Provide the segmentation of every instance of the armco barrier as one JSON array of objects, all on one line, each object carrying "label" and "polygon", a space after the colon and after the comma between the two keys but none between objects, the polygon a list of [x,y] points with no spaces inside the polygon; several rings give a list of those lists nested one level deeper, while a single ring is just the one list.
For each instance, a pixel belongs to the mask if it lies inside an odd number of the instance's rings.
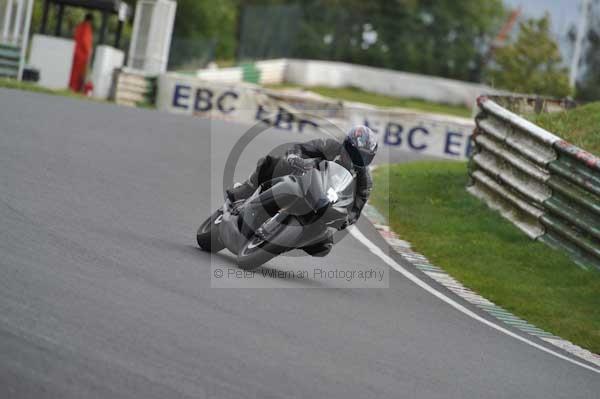
[{"label": "armco barrier", "polygon": [[137,106],[150,106],[154,105],[156,97],[156,77],[148,76],[136,71],[125,68],[121,69],[116,69],[114,73],[113,84],[111,91],[111,97],[118,105]]},{"label": "armco barrier", "polygon": [[19,73],[19,66],[21,55],[21,48],[16,46],[5,44],[0,44],[0,77],[17,78]]},{"label": "armco barrier", "polygon": [[476,127],[473,137],[475,145],[469,164],[470,181],[468,191],[502,213],[508,219],[533,239],[539,240],[549,245],[566,251],[582,266],[594,265],[600,269],[600,159],[566,142],[508,109],[524,112],[554,112],[568,107],[572,104],[548,100],[500,97],[482,97],[477,101],[481,111],[476,118]]}]

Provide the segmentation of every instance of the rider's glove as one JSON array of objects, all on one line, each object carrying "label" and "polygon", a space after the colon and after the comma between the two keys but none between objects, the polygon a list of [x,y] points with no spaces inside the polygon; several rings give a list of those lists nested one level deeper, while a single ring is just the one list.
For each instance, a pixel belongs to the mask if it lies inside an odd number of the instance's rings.
[{"label": "rider's glove", "polygon": [[308,162],[298,155],[292,154],[287,157],[287,159],[288,163],[295,174],[302,174],[307,171],[311,169],[312,165],[310,162]]}]

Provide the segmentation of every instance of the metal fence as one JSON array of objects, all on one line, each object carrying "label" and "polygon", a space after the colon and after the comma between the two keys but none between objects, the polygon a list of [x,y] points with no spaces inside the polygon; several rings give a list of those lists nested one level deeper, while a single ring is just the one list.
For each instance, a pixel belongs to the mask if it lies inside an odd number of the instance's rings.
[{"label": "metal fence", "polygon": [[209,62],[214,61],[217,43],[217,39],[207,39],[197,38],[191,39],[173,36],[171,42],[168,65],[168,71],[195,71],[205,67]]},{"label": "metal fence", "polygon": [[17,78],[19,74],[20,59],[21,53],[21,48],[14,46],[0,43],[0,77]]},{"label": "metal fence", "polygon": [[239,31],[239,44],[237,54],[238,61],[245,62],[264,59],[287,57],[292,56],[302,21],[301,7],[295,3],[291,5],[245,5],[242,9]]},{"label": "metal fence", "polygon": [[592,265],[600,269],[600,159],[593,155],[561,139],[517,114],[561,111],[573,104],[551,100],[501,97],[481,97],[478,101],[480,112],[476,118],[476,127],[473,137],[475,146],[469,165],[470,180],[468,191],[502,214],[533,239],[539,240],[551,246],[568,252],[579,265],[586,267]]},{"label": "metal fence", "polygon": [[33,8],[33,0],[0,0],[0,77],[21,79],[23,74],[25,55],[29,40],[30,23],[31,23]]}]

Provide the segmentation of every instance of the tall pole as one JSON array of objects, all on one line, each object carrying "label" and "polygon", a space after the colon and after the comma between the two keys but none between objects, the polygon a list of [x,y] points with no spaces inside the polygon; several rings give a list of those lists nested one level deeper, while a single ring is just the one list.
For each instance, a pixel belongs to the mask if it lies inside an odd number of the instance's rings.
[{"label": "tall pole", "polygon": [[33,7],[34,0],[28,0],[27,4],[27,8],[24,27],[22,36],[21,46],[21,50],[18,75],[18,80],[23,80],[23,75],[26,54],[29,43],[29,38],[31,21],[32,17]]},{"label": "tall pole", "polygon": [[13,9],[13,0],[8,0],[6,4],[5,12],[4,17],[3,29],[1,41],[6,43],[7,41],[8,43],[9,36],[9,32],[10,28]]},{"label": "tall pole", "polygon": [[581,55],[584,37],[586,32],[590,0],[581,0],[581,11],[575,43],[574,51],[570,70],[569,81],[570,87],[574,87],[576,83]]},{"label": "tall pole", "polygon": [[44,0],[44,2],[42,20],[40,31],[40,33],[44,35],[46,34],[48,19],[49,13],[49,9],[50,5],[49,4],[49,0]]},{"label": "tall pole", "polygon": [[99,45],[105,44],[107,28],[108,26],[108,13],[105,11],[102,12],[101,22],[100,35],[98,43]]},{"label": "tall pole", "polygon": [[[143,56],[137,56],[138,51],[137,47],[138,43],[138,35],[140,28],[140,20],[141,20],[143,1],[137,1],[135,7],[135,15],[134,17],[132,34],[129,47],[129,54],[128,59],[127,66],[131,68],[136,68],[139,58],[143,63]],[[137,69],[143,69],[143,66],[141,66]]]},{"label": "tall pole", "polygon": [[18,45],[19,43],[21,26],[22,20],[23,6],[24,0],[17,0],[16,2],[17,8],[14,16],[12,37],[11,40],[13,45]]}]

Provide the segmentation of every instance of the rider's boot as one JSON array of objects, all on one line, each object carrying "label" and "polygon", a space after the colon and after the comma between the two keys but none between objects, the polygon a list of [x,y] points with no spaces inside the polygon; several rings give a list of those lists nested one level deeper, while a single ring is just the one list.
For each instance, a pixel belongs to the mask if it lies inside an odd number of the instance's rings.
[{"label": "rider's boot", "polygon": [[329,242],[324,242],[326,243],[320,243],[305,247],[302,248],[306,253],[314,257],[324,257],[328,255],[331,251],[333,247],[333,243]]},{"label": "rider's boot", "polygon": [[300,248],[308,254],[314,257],[323,257],[328,255],[331,251],[333,247],[334,242],[332,233],[325,238],[317,243],[307,246]]}]

